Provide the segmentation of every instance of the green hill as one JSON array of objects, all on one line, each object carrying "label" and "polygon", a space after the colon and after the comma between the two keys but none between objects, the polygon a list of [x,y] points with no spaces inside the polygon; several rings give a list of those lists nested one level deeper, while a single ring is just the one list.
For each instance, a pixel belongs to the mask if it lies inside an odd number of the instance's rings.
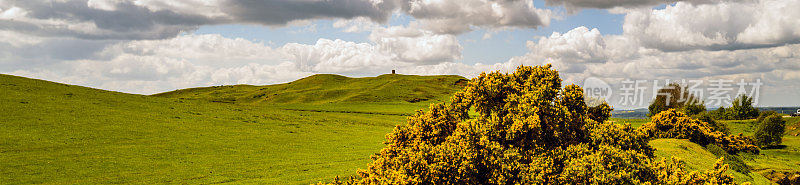
[{"label": "green hill", "polygon": [[[706,170],[713,169],[715,163],[719,158],[705,149],[704,147],[684,139],[656,139],[648,143],[656,149],[655,155],[668,160],[673,157],[674,157],[683,161],[689,170]],[[747,174],[740,173],[730,168],[726,173],[733,175],[737,183],[751,182],[753,184],[771,184],[770,180],[755,172],[751,172]]]},{"label": "green hill", "polygon": [[375,77],[355,78],[329,74],[320,74],[311,76],[288,83],[283,84],[260,86],[242,85],[209,87],[185,89],[157,94],[153,96],[192,99],[200,99],[219,102],[247,104],[262,103],[298,104],[349,103],[401,103],[405,102],[412,103],[434,100],[447,100],[452,93],[456,92],[467,79],[460,76],[426,76],[404,75],[383,75]]},{"label": "green hill", "polygon": [[[317,75],[286,84],[266,86],[231,86],[188,89],[150,96],[121,93],[0,74],[0,173],[0,182],[14,184],[47,183],[67,184],[104,183],[178,183],[201,184],[229,182],[248,183],[306,184],[354,174],[356,169],[366,167],[370,155],[380,150],[385,134],[391,131],[394,125],[404,123],[403,114],[384,114],[380,112],[406,113],[427,103],[405,101],[411,98],[427,98],[431,101],[457,89],[450,84],[448,89],[437,89],[464,78],[452,76],[428,77],[391,75],[369,78],[352,78],[330,75]],[[274,106],[272,102],[289,102],[317,103],[319,107],[350,107],[359,111],[329,111],[313,109],[315,105],[286,104],[285,106],[302,106],[305,110]],[[212,102],[229,98],[238,103]],[[392,111],[393,105],[404,105]],[[382,101],[374,104],[364,102]],[[323,102],[338,102],[339,105]],[[255,95],[265,94],[262,98]]]}]

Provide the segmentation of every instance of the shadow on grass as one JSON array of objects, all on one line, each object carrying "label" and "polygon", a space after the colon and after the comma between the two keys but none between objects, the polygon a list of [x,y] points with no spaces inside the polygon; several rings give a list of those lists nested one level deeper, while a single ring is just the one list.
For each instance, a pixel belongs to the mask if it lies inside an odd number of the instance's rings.
[{"label": "shadow on grass", "polygon": [[763,149],[783,149],[787,147],[786,145],[778,145],[776,146],[767,146],[761,148]]}]

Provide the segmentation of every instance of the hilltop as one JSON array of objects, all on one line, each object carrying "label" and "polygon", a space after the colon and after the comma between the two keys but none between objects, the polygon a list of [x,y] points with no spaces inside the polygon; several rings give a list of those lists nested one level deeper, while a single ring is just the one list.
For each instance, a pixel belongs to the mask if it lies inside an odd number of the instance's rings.
[{"label": "hilltop", "polygon": [[245,85],[219,86],[184,89],[157,94],[152,96],[188,99],[198,99],[216,102],[246,104],[314,104],[337,103],[415,103],[435,100],[442,101],[447,100],[451,94],[461,89],[462,85],[466,83],[467,79],[463,77],[454,75],[438,76],[425,76],[390,74],[382,75],[375,77],[353,78],[330,74],[318,74],[283,84],[259,86]]}]

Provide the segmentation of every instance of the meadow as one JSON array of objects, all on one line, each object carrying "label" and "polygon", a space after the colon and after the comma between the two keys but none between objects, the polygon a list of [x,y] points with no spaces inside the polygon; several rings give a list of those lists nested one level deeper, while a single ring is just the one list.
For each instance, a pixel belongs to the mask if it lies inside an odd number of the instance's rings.
[{"label": "meadow", "polygon": [[[240,85],[185,89],[148,96],[107,91],[0,74],[0,175],[0,182],[11,184],[27,184],[36,183],[59,184],[131,183],[140,184],[167,183],[208,184],[214,183],[273,184],[306,184],[354,175],[357,169],[366,167],[371,155],[383,148],[384,137],[398,124],[405,124],[405,118],[416,110],[427,108],[430,103],[446,101],[450,95],[460,89],[464,78],[456,76],[431,76],[387,75],[365,78],[351,78],[335,75],[317,75],[284,84],[261,86]],[[739,154],[751,173],[742,173],[730,170],[738,182],[750,181],[754,184],[770,184],[769,177],[776,172],[800,172],[800,139],[797,135],[800,118],[787,118],[787,132],[781,147],[762,149],[759,154]],[[649,143],[657,149],[656,155],[664,158],[677,157],[685,161],[690,169],[711,169],[718,157],[701,146],[685,140],[657,139]],[[754,120],[726,121],[734,134],[753,135]],[[637,127],[650,121],[646,119],[612,118],[612,122]]]},{"label": "meadow", "polygon": [[[359,112],[353,112],[357,104],[283,104],[279,106],[266,103],[255,105],[208,101],[204,99],[176,98],[127,94],[11,76],[1,75],[0,80],[0,152],[0,182],[14,184],[47,183],[65,184],[102,183],[213,183],[234,182],[239,183],[306,184],[331,179],[338,175],[354,174],[355,170],[369,162],[369,156],[381,148],[384,136],[397,124],[403,123],[407,113],[426,107],[428,103],[411,103],[403,101],[389,101],[367,106]],[[329,107],[343,108],[335,110]]]}]

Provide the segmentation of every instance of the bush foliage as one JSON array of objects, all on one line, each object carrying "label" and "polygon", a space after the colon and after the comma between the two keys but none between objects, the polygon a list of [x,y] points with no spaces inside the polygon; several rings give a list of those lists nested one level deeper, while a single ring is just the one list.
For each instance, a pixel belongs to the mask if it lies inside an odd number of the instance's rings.
[{"label": "bush foliage", "polygon": [[702,122],[706,123],[708,126],[712,128],[712,131],[717,131],[721,132],[725,134],[730,134],[730,128],[729,128],[727,123],[725,122],[720,121],[716,121],[713,115],[709,112],[704,112],[699,114],[692,116],[693,118],[697,119]]},{"label": "bush foliage", "polygon": [[758,144],[765,147],[781,145],[782,137],[785,131],[785,122],[780,115],[776,114],[772,114],[764,117],[766,118],[760,118],[761,121],[758,123],[756,131],[754,136]]},{"label": "bush foliage", "polygon": [[[558,72],[547,65],[535,67],[520,67],[513,73],[507,74],[498,72],[484,73],[469,82],[465,89],[455,94],[448,104],[434,104],[426,111],[419,111],[408,119],[408,124],[398,126],[387,136],[386,147],[376,154],[366,170],[360,170],[358,176],[341,183],[356,184],[704,184],[732,184],[733,178],[723,172],[728,168],[720,160],[714,169],[702,172],[687,172],[682,163],[675,160],[657,160],[648,144],[649,138],[643,131],[626,126],[597,121],[606,119],[611,107],[590,111],[583,100],[582,88],[572,84],[562,89]],[[471,109],[478,113],[472,118],[467,114]]]},{"label": "bush foliage", "polygon": [[739,135],[728,135],[722,132],[713,130],[711,126],[706,123],[690,117],[673,109],[669,109],[654,116],[650,122],[643,125],[642,129],[652,138],[665,138],[688,139],[693,142],[702,145],[715,144],[724,149],[730,153],[747,152],[757,153],[759,149],[750,138]]},{"label": "bush foliage", "polygon": [[714,144],[710,144],[706,146],[706,150],[718,157],[723,157],[724,159],[724,163],[729,165],[730,168],[735,171],[739,172],[743,174],[749,174],[750,172],[749,168],[743,160],[738,156],[734,154],[730,154],[725,151],[725,150]]},{"label": "bush foliage", "polygon": [[763,122],[763,120],[770,116],[774,115],[778,115],[778,113],[774,111],[764,111],[760,112],[757,118],[755,123],[757,124]]},{"label": "bush foliage", "polygon": [[609,119],[611,115],[611,111],[613,110],[606,102],[602,102],[604,103],[594,106],[588,108],[588,118],[592,120],[599,123],[602,123]]}]

